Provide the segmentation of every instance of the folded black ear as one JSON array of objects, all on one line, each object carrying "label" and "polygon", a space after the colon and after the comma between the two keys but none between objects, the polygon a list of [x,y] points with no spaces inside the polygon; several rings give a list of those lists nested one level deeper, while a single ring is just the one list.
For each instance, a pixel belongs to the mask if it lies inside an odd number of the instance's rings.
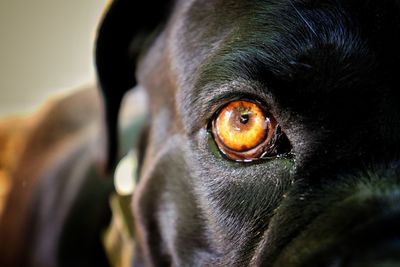
[{"label": "folded black ear", "polygon": [[98,81],[103,95],[105,110],[105,117],[107,132],[107,171],[111,171],[114,167],[118,151],[117,129],[118,125],[118,116],[121,102],[124,95],[131,88],[136,85],[135,70],[137,60],[139,55],[143,49],[144,43],[148,43],[148,38],[155,30],[160,25],[165,21],[169,5],[168,1],[162,1],[148,0],[144,1],[124,0],[114,0],[110,6],[101,23],[98,32],[95,53]]}]

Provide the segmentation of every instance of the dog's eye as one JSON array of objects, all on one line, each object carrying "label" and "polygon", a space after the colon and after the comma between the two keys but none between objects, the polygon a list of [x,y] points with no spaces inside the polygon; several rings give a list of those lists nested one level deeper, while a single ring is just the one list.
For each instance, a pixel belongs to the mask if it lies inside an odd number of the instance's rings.
[{"label": "dog's eye", "polygon": [[266,113],[262,107],[258,104],[250,101],[242,100],[237,100],[229,103],[218,112],[212,122],[212,130],[213,136],[221,152],[231,159],[237,161],[250,161],[261,158],[272,157],[289,152],[291,147],[289,141],[272,115]]}]

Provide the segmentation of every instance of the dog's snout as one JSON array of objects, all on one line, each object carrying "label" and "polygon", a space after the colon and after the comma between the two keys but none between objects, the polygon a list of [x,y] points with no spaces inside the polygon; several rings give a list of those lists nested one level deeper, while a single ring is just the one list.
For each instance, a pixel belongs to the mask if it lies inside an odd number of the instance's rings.
[{"label": "dog's snout", "polygon": [[[317,260],[317,264],[306,266],[359,267],[363,267],[400,266],[400,230],[399,226],[400,220],[400,160],[395,160],[366,171],[364,177],[347,178],[356,181],[353,188],[349,189],[349,195],[343,200],[339,202],[335,206],[328,214],[328,218],[335,218],[336,214],[342,219],[332,219],[330,229],[338,228],[335,239],[340,241],[333,245],[324,252],[318,252],[326,256],[321,258],[329,259],[333,259],[330,265]],[[315,258],[319,258],[317,254]]]},{"label": "dog's snout", "polygon": [[[303,210],[303,217],[310,216],[300,228],[305,229],[294,235],[277,258],[273,266],[303,266],[314,267],[318,266],[335,267],[355,267],[368,266],[372,267],[385,266],[400,266],[400,230],[398,226],[400,222],[400,166],[399,161],[392,161],[383,167],[371,169],[362,175],[343,177],[335,186],[321,190],[308,198],[311,204]],[[308,214],[317,214],[316,218]],[[321,195],[326,195],[322,199]]]},{"label": "dog's snout", "polygon": [[342,259],[337,261],[337,264],[332,266],[333,267],[370,267],[395,267],[400,266],[400,238],[398,238],[384,242],[378,243],[373,245],[371,249],[367,249],[357,254],[353,255],[347,259]]}]

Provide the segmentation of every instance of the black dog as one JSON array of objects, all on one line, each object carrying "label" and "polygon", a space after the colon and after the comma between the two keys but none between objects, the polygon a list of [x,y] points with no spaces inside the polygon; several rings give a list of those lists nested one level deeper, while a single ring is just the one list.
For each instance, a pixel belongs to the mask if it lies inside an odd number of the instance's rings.
[{"label": "black dog", "polygon": [[400,126],[399,64],[400,4],[394,0],[377,1],[305,0],[257,0],[173,1],[162,6],[158,3],[138,4],[125,0],[116,0],[112,5],[101,27],[97,44],[97,64],[100,81],[106,100],[109,131],[110,169],[115,155],[115,128],[119,103],[125,91],[137,83],[145,87],[149,97],[150,115],[142,143],[140,177],[133,201],[136,235],[135,266],[382,266],[400,266],[399,228],[400,196],[399,170]]},{"label": "black dog", "polygon": [[[137,84],[145,88],[148,95],[150,114],[139,145],[139,178],[133,199],[136,250],[134,254],[134,266],[272,266],[277,267],[400,266],[400,136],[399,50],[400,46],[400,3],[396,0],[216,0],[146,1],[114,0],[104,19],[98,33],[96,56],[98,75],[105,102],[108,133],[108,171],[113,169],[117,153],[117,126],[119,106],[125,92]],[[86,116],[77,124],[66,124],[62,131],[52,115],[51,124],[43,123],[27,147],[28,155],[19,167],[21,179],[15,181],[10,207],[25,207],[20,209],[10,208],[0,224],[0,266],[107,266],[107,260],[100,242],[100,235],[109,222],[108,198],[112,188],[111,181],[100,182],[96,176],[90,151],[100,143],[80,129],[99,114],[96,102],[93,108],[75,109],[75,104],[63,107]],[[67,141],[68,146],[52,146],[46,154],[38,143],[44,144],[55,139],[54,132]]]}]

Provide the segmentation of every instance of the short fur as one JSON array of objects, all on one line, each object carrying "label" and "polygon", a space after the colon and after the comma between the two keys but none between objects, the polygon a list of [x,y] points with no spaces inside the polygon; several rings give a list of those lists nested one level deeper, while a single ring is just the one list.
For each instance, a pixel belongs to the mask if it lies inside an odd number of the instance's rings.
[{"label": "short fur", "polygon": [[[150,112],[148,132],[143,148],[140,176],[133,200],[136,236],[135,266],[361,266],[365,263],[380,263],[394,259],[397,251],[378,249],[400,237],[400,229],[394,226],[399,220],[400,189],[399,185],[400,117],[399,92],[400,4],[394,0],[377,1],[341,0],[177,0],[170,3],[164,14],[154,14],[158,7],[154,0],[146,8],[127,0],[115,0],[100,31],[97,55],[100,81],[107,105],[110,136],[110,159],[115,154],[114,127],[120,98],[136,81],[148,91]],[[243,97],[260,101],[275,116],[291,142],[293,158],[284,157],[252,163],[236,163],[222,157],[207,129],[211,119],[220,107],[231,100]],[[146,44],[142,53],[135,52],[133,60],[123,70],[119,64],[126,61],[125,49],[144,32],[153,37]],[[137,13],[144,14],[146,24],[138,24]],[[120,32],[117,36],[107,37],[107,32]]]}]

